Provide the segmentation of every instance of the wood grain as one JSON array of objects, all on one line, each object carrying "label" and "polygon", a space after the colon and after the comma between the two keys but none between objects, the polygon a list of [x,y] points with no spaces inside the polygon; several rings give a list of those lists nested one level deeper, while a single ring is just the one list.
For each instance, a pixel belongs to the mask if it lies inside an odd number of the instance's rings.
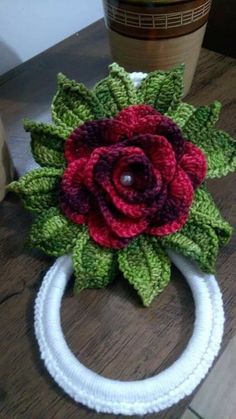
[{"label": "wood grain", "polygon": [[[194,319],[192,298],[189,290],[179,273],[173,268],[171,283],[159,298],[148,309],[142,308],[135,294],[122,278],[118,278],[108,289],[85,291],[78,297],[73,297],[70,286],[63,301],[62,322],[67,341],[76,355],[88,366],[108,377],[123,379],[136,379],[153,375],[167,366],[179,356],[190,337]],[[8,194],[0,207],[0,263],[1,267],[0,296],[1,300],[0,309],[1,326],[0,333],[0,369],[1,373],[0,396],[0,417],[4,419],[14,418],[21,419],[50,419],[115,417],[110,415],[99,415],[73,402],[53,383],[40,360],[33,329],[33,307],[36,294],[45,272],[52,263],[52,259],[35,251],[28,251],[24,245],[32,217],[24,210],[16,197]],[[49,105],[56,86],[56,74],[60,71],[91,86],[107,74],[107,66],[111,61],[103,22],[98,22],[5,75],[0,82],[0,110],[5,123],[11,147],[15,146],[19,149],[29,142],[29,136],[22,130],[22,117],[45,120],[49,118]],[[209,103],[218,97],[223,103],[222,117],[219,126],[235,135],[234,119],[236,110],[235,93],[236,64],[233,60],[203,49],[189,100],[193,104]],[[217,264],[218,278],[222,289],[227,319],[223,344],[223,349],[236,331],[236,284],[235,280],[236,262],[236,236],[221,252]],[[208,186],[223,214],[232,224],[236,225],[236,201],[235,174],[222,179],[208,182]],[[163,413],[147,416],[158,419],[175,419],[181,416],[189,402],[189,398]]]},{"label": "wood grain", "polygon": [[195,411],[202,417],[209,419],[235,419],[236,413],[236,398],[235,400],[236,388],[235,370],[236,362],[236,334],[230,341],[227,347],[217,362],[215,366],[194,398],[191,404],[191,408]]}]

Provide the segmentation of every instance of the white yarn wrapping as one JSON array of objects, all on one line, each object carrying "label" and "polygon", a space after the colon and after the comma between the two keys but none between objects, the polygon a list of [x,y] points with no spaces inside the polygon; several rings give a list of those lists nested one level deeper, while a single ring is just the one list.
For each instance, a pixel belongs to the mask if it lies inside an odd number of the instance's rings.
[{"label": "white yarn wrapping", "polygon": [[67,283],[72,271],[72,262],[70,256],[59,257],[45,276],[35,304],[35,332],[39,345],[41,356],[50,374],[62,389],[76,401],[100,412],[129,415],[143,415],[149,413],[158,412],[176,403],[181,399],[190,394],[205,376],[212,364],[219,350],[223,333],[224,316],[221,293],[214,276],[202,273],[195,266],[182,256],[169,251],[169,256],[185,277],[191,289],[195,304],[195,320],[193,334],[181,356],[170,367],[153,377],[142,380],[126,382],[105,378],[92,371],[79,362],[70,350],[65,341],[60,320],[60,309],[62,297]]}]

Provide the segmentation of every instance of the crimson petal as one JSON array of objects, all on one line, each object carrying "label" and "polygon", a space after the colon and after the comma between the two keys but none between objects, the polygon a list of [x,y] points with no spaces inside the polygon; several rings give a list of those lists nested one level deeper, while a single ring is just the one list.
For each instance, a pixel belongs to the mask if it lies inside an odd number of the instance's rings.
[{"label": "crimson petal", "polygon": [[189,177],[192,183],[194,189],[200,186],[206,175],[207,165],[205,157],[203,153],[200,149],[190,142],[185,142],[184,154],[180,161],[180,165]]},{"label": "crimson petal", "polygon": [[130,134],[130,128],[125,124],[120,121],[113,119],[99,119],[101,120],[91,121],[87,122],[74,130],[66,141],[65,144],[65,157],[68,162],[71,162],[80,158],[85,157],[89,157],[92,152],[95,148],[109,145],[114,144],[124,138],[128,138]]},{"label": "crimson petal", "polygon": [[118,237],[110,228],[106,223],[104,218],[98,209],[92,212],[89,216],[88,221],[88,226],[90,235],[94,241],[98,243],[100,246],[110,248],[116,249],[120,249],[126,247],[131,240]]},{"label": "crimson petal", "polygon": [[76,223],[81,224],[86,223],[86,215],[89,211],[90,207],[90,194],[85,186],[83,181],[84,175],[84,170],[87,163],[87,158],[81,158],[71,163],[66,169],[63,176],[60,187],[59,198],[59,203],[60,207],[67,217]]},{"label": "crimson petal", "polygon": [[172,182],[168,186],[168,193],[166,201],[162,209],[152,221],[152,223],[147,230],[148,233],[158,236],[162,236],[173,233],[177,231],[183,226],[187,219],[190,208],[192,203],[193,195],[193,188],[188,176],[181,168],[178,168],[175,176]]}]

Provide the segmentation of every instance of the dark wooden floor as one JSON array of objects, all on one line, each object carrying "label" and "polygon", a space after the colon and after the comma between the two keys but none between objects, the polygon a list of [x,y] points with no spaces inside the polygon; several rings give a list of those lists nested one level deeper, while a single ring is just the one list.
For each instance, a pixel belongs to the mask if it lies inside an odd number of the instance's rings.
[{"label": "dark wooden floor", "polygon": [[[132,289],[120,278],[106,290],[83,291],[79,297],[74,297],[70,288],[63,301],[62,314],[63,329],[69,344],[76,355],[88,366],[108,377],[123,379],[139,379],[156,373],[175,360],[180,354],[190,337],[193,324],[193,305],[191,295],[181,276],[173,268],[172,281],[165,291],[148,309],[142,308]],[[1,268],[0,291],[0,316],[1,320],[0,337],[0,369],[1,373],[0,394],[0,417],[5,419],[14,418],[26,419],[37,418],[57,419],[111,417],[106,415],[99,415],[73,402],[53,383],[40,360],[33,329],[33,308],[35,297],[44,273],[52,263],[52,259],[37,252],[25,250],[24,244],[30,225],[31,218],[15,197],[9,195],[0,206],[0,264]],[[82,81],[89,87],[106,75],[107,65],[111,62],[104,25],[100,21],[5,75],[0,81],[0,111],[6,127],[11,147],[18,149],[18,159],[22,150],[28,143],[29,139],[22,127],[22,117],[45,120],[49,118],[49,109],[51,98],[56,88],[56,74],[60,71],[72,78]],[[223,104],[222,116],[219,126],[232,134],[236,131],[235,121],[236,107],[235,99],[236,61],[203,49],[192,89],[187,101],[197,105],[209,103],[218,98]],[[223,293],[226,312],[226,325],[223,348],[236,331],[236,284],[235,280],[236,264],[236,236],[222,251],[217,264],[218,277]],[[236,201],[235,174],[222,179],[208,182],[209,188],[223,214],[232,224],[236,225]],[[189,398],[163,413],[150,416],[159,419],[177,419],[192,399]]]}]

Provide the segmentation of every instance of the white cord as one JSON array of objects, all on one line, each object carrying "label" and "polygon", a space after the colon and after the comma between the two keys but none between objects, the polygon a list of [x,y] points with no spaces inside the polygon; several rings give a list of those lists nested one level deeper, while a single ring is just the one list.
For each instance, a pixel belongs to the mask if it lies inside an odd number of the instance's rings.
[{"label": "white cord", "polygon": [[195,321],[193,334],[186,348],[178,360],[174,362],[171,366],[156,376],[143,380],[126,382],[105,378],[95,373],[79,362],[70,350],[65,341],[60,322],[60,309],[62,297],[67,283],[72,271],[72,262],[70,256],[64,256],[59,258],[45,276],[35,304],[35,332],[39,345],[41,356],[49,372],[60,387],[76,401],[81,403],[100,412],[129,415],[143,415],[149,413],[158,412],[176,403],[181,399],[190,394],[205,376],[212,364],[219,350],[223,332],[224,315],[221,294],[214,276],[201,273],[190,261],[170,251],[169,256],[185,277],[191,289],[195,304]]}]

